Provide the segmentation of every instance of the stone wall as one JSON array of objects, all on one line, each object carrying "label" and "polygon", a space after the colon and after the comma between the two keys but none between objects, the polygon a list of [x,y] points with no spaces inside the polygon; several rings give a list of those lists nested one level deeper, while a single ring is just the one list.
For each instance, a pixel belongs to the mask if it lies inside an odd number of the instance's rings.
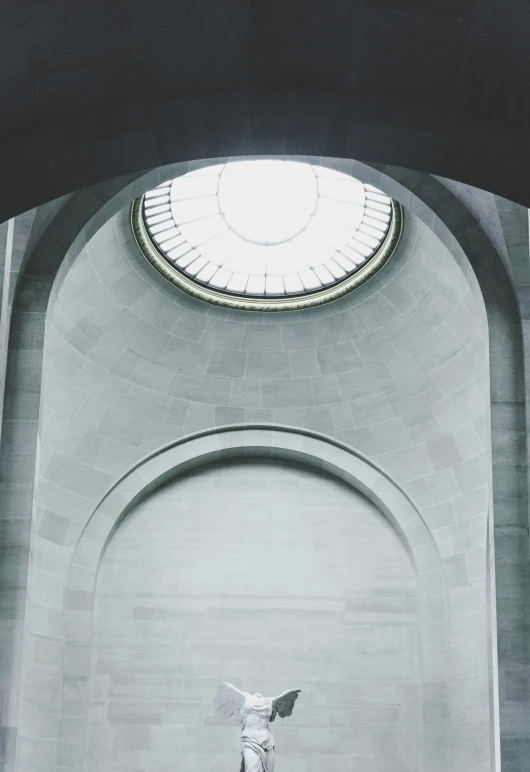
[{"label": "stone wall", "polygon": [[[329,434],[370,456],[405,486],[425,517],[443,559],[450,610],[457,623],[435,631],[428,669],[451,682],[452,714],[433,721],[432,750],[447,769],[458,770],[468,751],[470,731],[474,737],[476,769],[488,769],[489,706],[483,688],[488,679],[485,580],[486,513],[489,447],[487,354],[484,318],[453,258],[427,227],[407,215],[405,232],[397,253],[381,273],[360,290],[338,302],[302,314],[246,314],[205,306],[165,283],[141,257],[131,239],[126,211],[109,221],[80,253],[60,290],[47,323],[33,553],[28,624],[33,633],[51,637],[50,654],[60,649],[65,621],[62,599],[64,577],[74,548],[92,509],[114,480],[153,449],[180,436],[214,426],[260,422],[298,426]],[[30,648],[24,676],[32,689],[38,680],[43,705],[54,698],[56,667],[45,677]],[[48,768],[54,768],[53,743],[59,729],[45,728],[42,738],[50,737]],[[470,726],[462,724],[462,688],[468,696],[465,709],[474,715]],[[39,721],[40,707],[24,714],[33,734]],[[77,760],[59,758],[60,769],[74,770]]]},{"label": "stone wall", "polygon": [[274,696],[291,687],[303,689],[292,716],[271,725],[277,742],[277,772],[319,772],[323,769],[344,772],[360,767],[367,772],[422,769],[422,694],[418,648],[418,600],[415,573],[408,553],[392,526],[373,504],[347,485],[309,469],[276,461],[255,460],[212,465],[164,486],[131,511],[111,541],[100,568],[95,602],[88,770],[92,772],[129,772],[134,769],[188,772],[213,768],[237,769],[240,753],[237,722],[215,720],[212,701],[220,682],[227,680],[248,691]]},{"label": "stone wall", "polygon": [[435,490],[444,484],[454,497],[473,486],[464,479],[484,461],[482,452],[488,443],[486,330],[465,281],[449,253],[427,228],[409,215],[399,250],[382,273],[355,293],[335,303],[303,312],[258,314],[224,310],[194,300],[167,283],[141,258],[131,236],[127,211],[107,223],[82,252],[65,280],[47,327],[42,433],[43,479],[54,485],[54,469],[80,480],[71,492],[96,499],[115,478],[149,451],[184,434],[218,425],[257,422],[300,426],[331,435],[367,453],[408,486],[421,506],[439,504],[446,495]]}]

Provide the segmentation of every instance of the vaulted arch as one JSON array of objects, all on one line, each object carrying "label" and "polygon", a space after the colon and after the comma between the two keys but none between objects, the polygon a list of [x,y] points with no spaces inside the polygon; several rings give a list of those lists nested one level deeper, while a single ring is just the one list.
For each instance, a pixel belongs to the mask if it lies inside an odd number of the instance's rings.
[{"label": "vaulted arch", "polygon": [[[425,175],[337,159],[317,159],[323,163],[331,164],[385,190],[430,226],[451,252],[464,272],[475,297],[487,316],[490,341],[491,390],[493,423],[494,505],[502,523],[510,521],[516,508],[519,513],[521,502],[506,494],[506,472],[508,467],[513,471],[514,462],[506,463],[506,447],[520,448],[520,436],[525,434],[523,356],[520,324],[511,284],[497,252],[481,228],[463,205],[438,181]],[[38,400],[42,363],[42,351],[47,309],[51,308],[64,278],[82,246],[109,217],[146,189],[165,179],[186,172],[190,166],[184,163],[150,173],[127,184],[103,186],[75,195],[68,200],[34,247],[24,268],[15,298],[8,367],[8,390],[4,426],[9,422],[9,435],[4,434],[4,453],[9,452],[8,442],[17,437],[16,453],[21,451],[31,462],[27,467],[26,492],[32,488],[38,417]],[[6,480],[5,496],[8,506],[28,508],[28,499],[23,499],[20,484],[12,485]],[[27,645],[35,652],[45,639],[39,630],[30,628]],[[21,747],[38,747],[39,739],[22,736]],[[526,457],[514,453],[515,464],[526,473]],[[77,651],[82,659],[82,647],[75,641],[71,652]],[[29,683],[24,690],[29,696],[32,687]],[[32,405],[32,413],[28,415],[27,406]],[[84,550],[92,546],[84,541]],[[90,527],[96,528],[97,518]]]}]

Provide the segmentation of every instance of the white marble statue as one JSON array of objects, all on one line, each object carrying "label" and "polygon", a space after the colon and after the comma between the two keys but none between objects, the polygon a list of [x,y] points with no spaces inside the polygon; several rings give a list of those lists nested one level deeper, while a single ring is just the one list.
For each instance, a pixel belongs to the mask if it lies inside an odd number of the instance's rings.
[{"label": "white marble statue", "polygon": [[269,723],[273,721],[277,715],[283,718],[292,714],[295,702],[301,690],[294,690],[286,691],[274,698],[268,698],[258,693],[252,694],[241,691],[229,683],[225,683],[220,686],[214,701],[215,710],[220,717],[226,719],[234,715],[242,725],[241,737],[242,747],[242,758],[240,772],[274,772],[275,752],[274,738],[269,728]]}]

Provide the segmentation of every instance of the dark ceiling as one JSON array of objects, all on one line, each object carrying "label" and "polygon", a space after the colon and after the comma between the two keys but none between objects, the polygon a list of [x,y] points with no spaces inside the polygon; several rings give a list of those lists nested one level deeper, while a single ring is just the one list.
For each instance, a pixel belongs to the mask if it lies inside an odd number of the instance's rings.
[{"label": "dark ceiling", "polygon": [[0,220],[68,192],[117,175],[180,160],[236,154],[280,153],[342,156],[418,169],[467,182],[530,205],[530,1],[522,0],[160,0],[4,0],[1,11],[1,152],[3,179]]}]

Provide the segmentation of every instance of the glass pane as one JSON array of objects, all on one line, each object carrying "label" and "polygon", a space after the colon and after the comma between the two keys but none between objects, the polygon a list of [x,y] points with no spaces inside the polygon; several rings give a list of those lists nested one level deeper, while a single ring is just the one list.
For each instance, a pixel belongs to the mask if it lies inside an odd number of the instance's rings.
[{"label": "glass pane", "polygon": [[272,160],[258,160],[254,161],[237,161],[226,165],[220,178],[218,195],[219,207],[229,227],[244,239],[254,243],[266,244],[279,243],[292,238],[306,226],[317,205],[318,199],[318,189],[315,175],[310,165],[288,161]]},{"label": "glass pane", "polygon": [[161,196],[156,195],[150,196],[148,192],[145,197],[144,205],[146,210],[152,208],[150,207],[156,206],[160,204],[169,204],[169,198],[167,195]]},{"label": "glass pane", "polygon": [[266,276],[266,284],[265,293],[271,295],[269,294],[277,295],[285,293],[284,288],[283,280],[281,276]]},{"label": "glass pane", "polygon": [[352,262],[347,256],[342,253],[337,253],[334,257],[334,259],[339,265],[343,267],[346,272],[349,273],[354,271],[356,267],[356,263]]},{"label": "glass pane", "polygon": [[189,242],[195,246],[199,246],[203,243],[227,230],[226,225],[220,215],[216,215],[180,225],[180,230]]},{"label": "glass pane", "polygon": [[287,293],[291,294],[295,294],[303,292],[304,288],[299,276],[296,274],[291,274],[283,277],[285,289]]},{"label": "glass pane", "polygon": [[355,229],[345,228],[319,212],[313,219],[305,232],[306,240],[310,251],[314,251],[314,247],[320,246],[324,249],[328,250],[331,244],[335,241],[339,241],[348,240],[352,235]]},{"label": "glass pane", "polygon": [[204,218],[218,213],[217,200],[215,196],[207,196],[194,199],[188,199],[184,201],[177,201],[172,203],[172,210],[175,221],[179,226],[184,223],[193,220]]},{"label": "glass pane", "polygon": [[264,274],[266,269],[266,249],[260,245],[255,245],[244,242],[239,242],[236,248],[231,254],[226,261],[225,266],[230,269],[240,273],[257,274],[259,273]]},{"label": "glass pane", "polygon": [[230,279],[227,285],[227,289],[233,292],[243,293],[245,291],[248,280],[248,274],[240,273],[234,273]]},{"label": "glass pane", "polygon": [[168,252],[172,249],[180,245],[186,243],[182,235],[178,234],[177,236],[168,240],[164,241],[161,245],[166,252]]},{"label": "glass pane", "polygon": [[209,259],[214,262],[221,264],[232,254],[239,245],[239,241],[231,231],[225,230],[224,232],[206,242],[201,245],[201,253]]},{"label": "glass pane", "polygon": [[378,247],[379,243],[380,243],[379,239],[374,238],[374,237],[362,232],[359,230],[356,235],[356,237],[361,243],[365,244],[370,247],[371,247],[371,251]]},{"label": "glass pane", "polygon": [[169,203],[165,203],[159,205],[150,207],[146,206],[146,214],[149,218],[153,215],[158,214],[164,212],[169,212],[170,208]]},{"label": "glass pane", "polygon": [[170,227],[158,234],[152,234],[153,238],[156,243],[161,245],[177,235],[181,235],[177,227]]},{"label": "glass pane", "polygon": [[346,275],[346,271],[340,266],[338,262],[333,259],[329,259],[326,263],[326,266],[333,275],[335,279],[343,279]]},{"label": "glass pane", "polygon": [[223,289],[225,288],[231,276],[232,272],[225,269],[221,267],[214,275],[211,281],[212,286]]},{"label": "glass pane", "polygon": [[366,196],[367,200],[374,201],[386,204],[390,204],[390,199],[384,194],[380,192],[378,193],[367,191]]},{"label": "glass pane", "polygon": [[148,225],[148,229],[151,234],[161,233],[171,228],[175,228],[172,218],[171,219],[156,225]]},{"label": "glass pane", "polygon": [[362,219],[365,207],[350,203],[321,198],[319,201],[319,206],[315,218],[325,217],[329,222],[332,229],[336,223],[354,229],[358,226]]},{"label": "glass pane", "polygon": [[206,283],[208,283],[219,266],[212,263],[207,263],[196,276],[197,280]]},{"label": "glass pane", "polygon": [[168,213],[157,214],[159,215],[146,216],[146,221],[149,226],[151,226],[161,222],[171,220],[171,215]]},{"label": "glass pane", "polygon": [[181,256],[189,252],[195,252],[195,250],[192,250],[190,246],[187,242],[183,242],[182,244],[168,251],[167,254],[172,260],[175,260]]},{"label": "glass pane", "polygon": [[334,279],[333,275],[330,272],[323,264],[314,268],[316,274],[322,283],[324,285],[333,283]]},{"label": "glass pane", "polygon": [[300,278],[306,290],[311,290],[319,288],[322,286],[320,281],[316,275],[313,270],[308,270],[300,274]]},{"label": "glass pane", "polygon": [[195,276],[207,263],[206,259],[200,255],[191,263],[187,267],[187,271],[190,275]]},{"label": "glass pane", "polygon": [[367,219],[369,218],[374,219],[386,225],[390,222],[390,215],[387,213],[380,212],[374,209],[367,209],[365,212],[365,218]]},{"label": "glass pane", "polygon": [[381,241],[381,234],[382,232],[380,228],[378,229],[373,227],[366,223],[366,219],[359,227],[359,232],[364,233],[375,238],[376,245],[379,245]]},{"label": "glass pane", "polygon": [[365,195],[363,185],[352,178],[321,178],[319,181],[319,195],[323,198],[328,198],[359,205],[364,206]]},{"label": "glass pane", "polygon": [[344,244],[348,242],[356,231],[352,231],[352,229],[334,222],[333,228],[328,232],[328,236],[325,242],[336,250],[340,249]]},{"label": "glass pane", "polygon": [[362,257],[366,258],[372,255],[372,250],[370,247],[356,239],[352,239],[352,240],[343,250],[350,256],[351,252],[359,253]]},{"label": "glass pane", "polygon": [[175,261],[177,265],[181,268],[185,268],[189,265],[196,259],[198,254],[196,250],[192,249],[180,257]]},{"label": "glass pane", "polygon": [[308,264],[300,250],[296,248],[294,242],[288,242],[287,244],[276,247],[268,247],[266,251],[266,259],[267,273],[272,274],[282,275],[290,273],[295,273],[308,268]]},{"label": "glass pane", "polygon": [[373,212],[381,212],[390,215],[391,211],[391,207],[389,205],[381,203],[374,201],[367,202],[366,203],[366,211],[373,216]]},{"label": "glass pane", "polygon": [[369,216],[365,214],[363,219],[363,223],[375,229],[379,232],[379,236],[382,233],[386,233],[387,228],[387,224],[382,220],[378,220],[373,217]]},{"label": "glass pane", "polygon": [[265,278],[262,274],[261,276],[250,276],[247,284],[246,291],[247,294],[258,295],[264,295],[265,291]]},{"label": "glass pane", "polygon": [[363,264],[366,260],[366,256],[354,249],[351,243],[343,247],[342,253],[345,254],[356,266]]}]

